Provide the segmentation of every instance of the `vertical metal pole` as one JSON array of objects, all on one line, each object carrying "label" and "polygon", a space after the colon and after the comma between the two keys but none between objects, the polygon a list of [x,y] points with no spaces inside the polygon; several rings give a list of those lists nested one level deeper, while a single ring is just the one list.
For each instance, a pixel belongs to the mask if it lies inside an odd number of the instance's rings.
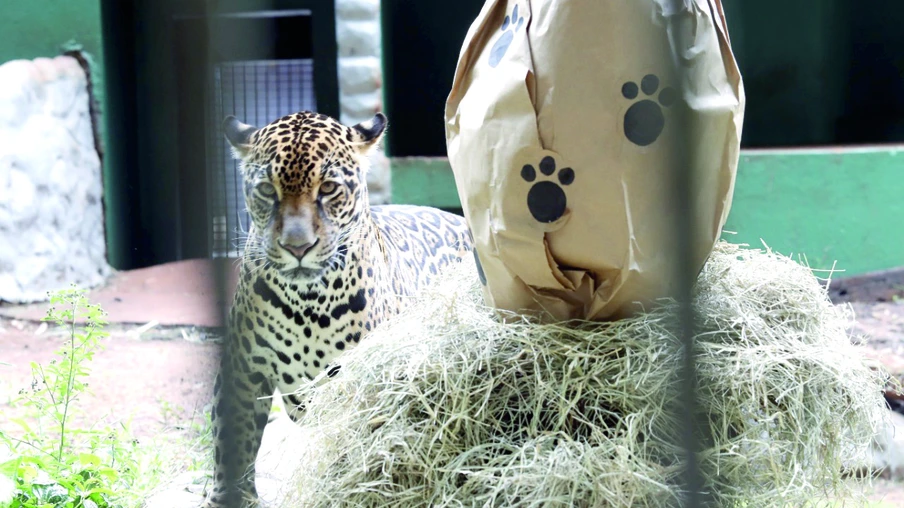
[{"label": "vertical metal pole", "polygon": [[[691,126],[688,109],[680,107],[673,110],[674,115],[670,120],[674,128],[671,138],[674,166],[670,174],[672,178],[667,217],[671,218],[674,259],[672,266],[672,286],[678,306],[678,318],[674,325],[674,335],[680,340],[681,364],[679,368],[677,415],[682,423],[680,436],[686,451],[683,483],[685,495],[683,506],[693,508],[709,505],[704,489],[704,480],[698,459],[700,448],[698,432],[701,427],[699,406],[697,396],[696,350],[695,346],[696,324],[695,309],[693,303],[693,291],[698,273],[695,265],[694,250],[699,244],[694,216],[696,208],[694,201],[695,175],[693,164],[695,159],[689,134]],[[686,5],[689,0],[671,0],[672,13],[667,13],[667,24],[676,53],[670,56],[675,65],[674,74],[679,97],[684,97],[687,77],[684,58],[684,49],[691,47],[687,37],[688,20],[693,22],[692,14]]]},{"label": "vertical metal pole", "polygon": [[[213,105],[212,109],[221,116],[212,119],[207,127],[211,132],[209,137],[213,140],[210,152],[215,154],[216,165],[210,165],[222,183],[222,193],[211,194],[217,201],[212,208],[222,212],[224,219],[223,230],[223,256],[213,261],[215,303],[222,340],[218,369],[221,405],[216,408],[219,443],[224,453],[234,451],[238,446],[234,438],[240,433],[233,425],[232,419],[226,416],[237,400],[233,383],[234,373],[229,344],[232,334],[229,312],[231,304],[231,283],[234,266],[229,256],[233,246],[239,243],[237,233],[241,224],[240,219],[230,213],[229,204],[230,197],[235,199],[238,206],[242,206],[243,201],[237,163],[229,158],[224,160],[224,140],[220,125],[231,102],[231,112],[247,123],[247,83],[245,71],[239,79],[235,63],[230,61],[234,55],[225,55],[216,50],[217,57],[211,57],[208,65],[212,73],[215,65],[220,64],[221,73],[219,82],[220,90],[209,88],[206,100]],[[215,7],[206,9],[205,14],[211,25],[211,47],[216,49],[225,36],[220,11]],[[237,485],[246,473],[226,460],[222,471],[224,483],[228,485]],[[244,505],[239,492],[230,492],[221,502],[228,508],[239,508]],[[250,39],[253,34],[243,33],[228,34],[240,40]],[[240,104],[244,105],[242,113],[237,110]],[[233,169],[226,173],[226,165]],[[243,95],[242,100],[238,96],[240,90]],[[219,103],[218,96],[226,100]],[[229,190],[230,180],[234,188]],[[212,78],[208,83],[216,83]]]}]

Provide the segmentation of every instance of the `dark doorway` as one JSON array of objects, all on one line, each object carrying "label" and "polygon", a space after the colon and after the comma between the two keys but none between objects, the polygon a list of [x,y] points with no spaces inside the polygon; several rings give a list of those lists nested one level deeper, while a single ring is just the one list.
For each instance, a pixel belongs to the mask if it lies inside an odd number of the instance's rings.
[{"label": "dark doorway", "polygon": [[242,234],[249,226],[240,189],[241,177],[222,134],[221,124],[226,115],[234,115],[246,123],[262,125],[287,114],[306,109],[339,116],[334,0],[222,1],[214,10],[203,0],[106,0],[102,3],[105,38],[108,98],[107,128],[113,135],[106,174],[112,174],[108,203],[110,220],[118,221],[116,238],[111,238],[110,259],[117,268],[126,269],[190,258],[240,255]]}]

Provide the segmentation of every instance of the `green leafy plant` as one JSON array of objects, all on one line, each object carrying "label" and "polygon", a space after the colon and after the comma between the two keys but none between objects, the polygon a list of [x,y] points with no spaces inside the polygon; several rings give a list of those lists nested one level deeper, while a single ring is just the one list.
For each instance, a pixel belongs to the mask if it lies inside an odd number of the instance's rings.
[{"label": "green leafy plant", "polygon": [[[142,505],[151,493],[183,472],[210,469],[211,426],[205,415],[193,415],[189,422],[176,422],[179,412],[165,400],[160,400],[163,418],[169,431],[161,436],[142,438],[141,442],[134,438],[127,422],[104,423],[98,415],[83,413],[79,401],[89,393],[88,379],[93,355],[103,350],[103,341],[107,337],[105,315],[100,306],[88,303],[83,290],[74,287],[50,294],[51,307],[44,321],[66,336],[53,361],[31,364],[33,382],[30,387],[21,391],[14,402],[25,411],[20,417],[6,420],[17,425],[11,430],[0,430],[0,508],[129,508]],[[87,420],[96,422],[86,426]]]},{"label": "green leafy plant", "polygon": [[102,346],[101,340],[108,335],[104,330],[104,311],[99,306],[88,304],[83,290],[73,287],[51,294],[51,307],[44,320],[66,329],[67,341],[57,352],[57,358],[44,365],[32,361],[33,382],[30,389],[20,391],[21,403],[28,412],[28,417],[13,419],[21,431],[14,433],[0,432],[0,442],[6,445],[7,453],[0,463],[0,479],[11,492],[4,493],[4,487],[0,484],[0,507],[21,508],[117,508],[115,490],[128,484],[130,449],[134,445],[123,428],[103,426],[87,429],[77,428],[71,423],[78,412],[77,400],[88,391],[89,363]]}]

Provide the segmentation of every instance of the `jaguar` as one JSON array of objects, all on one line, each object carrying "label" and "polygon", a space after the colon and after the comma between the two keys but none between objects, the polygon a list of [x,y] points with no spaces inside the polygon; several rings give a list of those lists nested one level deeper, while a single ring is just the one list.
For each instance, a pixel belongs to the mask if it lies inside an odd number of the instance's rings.
[{"label": "jaguar", "polygon": [[223,131],[241,170],[245,206],[251,219],[244,246],[234,299],[228,314],[228,329],[222,350],[221,367],[215,378],[212,411],[214,478],[202,507],[260,506],[254,480],[254,466],[276,389],[282,394],[296,423],[304,412],[303,402],[292,393],[325,371],[325,381],[339,373],[334,359],[353,348],[382,322],[399,312],[406,301],[450,264],[471,260],[473,242],[464,217],[430,207],[407,205],[370,206],[367,181],[371,152],[381,145],[388,118],[379,112],[371,119],[350,127],[326,115],[304,111],[285,116],[259,129],[230,116],[223,121]]}]

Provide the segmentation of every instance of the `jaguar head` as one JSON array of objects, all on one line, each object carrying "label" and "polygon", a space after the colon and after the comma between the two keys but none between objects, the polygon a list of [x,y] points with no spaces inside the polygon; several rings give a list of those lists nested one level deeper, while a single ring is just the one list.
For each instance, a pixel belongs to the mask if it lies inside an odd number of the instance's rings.
[{"label": "jaguar head", "polygon": [[223,126],[226,137],[241,165],[245,203],[252,219],[252,226],[245,247],[245,258],[265,263],[279,271],[286,278],[299,281],[320,279],[324,272],[343,263],[348,243],[369,217],[369,208],[366,175],[369,165],[368,155],[382,140],[387,121],[383,114],[378,113],[371,120],[349,127],[325,115],[308,112],[301,112],[285,116],[261,128],[245,124],[231,116],[226,118]]}]

